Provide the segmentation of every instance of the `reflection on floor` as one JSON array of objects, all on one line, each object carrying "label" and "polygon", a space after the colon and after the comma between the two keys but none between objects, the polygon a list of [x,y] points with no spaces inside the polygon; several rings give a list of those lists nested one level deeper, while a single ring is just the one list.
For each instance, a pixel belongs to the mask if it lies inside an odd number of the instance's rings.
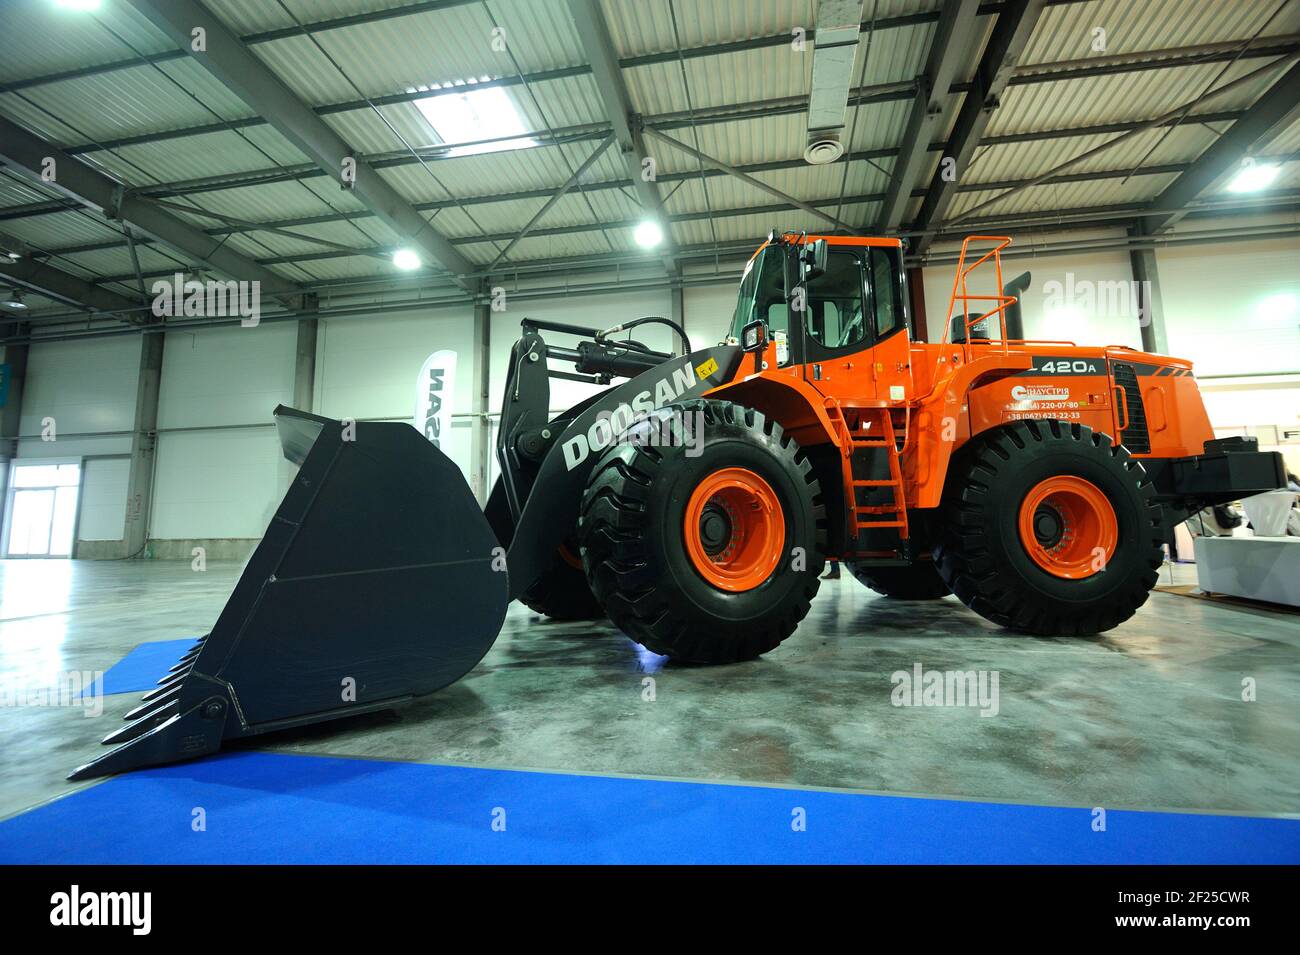
[{"label": "reflection on floor", "polygon": [[[402,761],[830,788],[1068,806],[1294,814],[1300,803],[1300,619],[1156,593],[1134,619],[1110,634],[1086,639],[1044,639],[1011,634],[990,625],[949,598],[928,604],[888,601],[847,578],[825,583],[808,619],[789,641],[761,660],[717,669],[667,665],[605,624],[544,623],[516,604],[493,651],[465,680],[395,715],[368,716],[259,739],[257,749]],[[67,670],[105,670],[140,642],[201,635],[223,605],[240,568],[216,564],[195,573],[187,562],[0,562],[0,687],[12,703],[15,689],[53,683]],[[99,751],[98,742],[139,699],[132,694],[106,697],[98,717],[87,707],[5,706],[0,713],[0,818],[77,789],[63,775]],[[997,697],[975,706],[897,706],[896,672],[914,673],[975,670],[989,693],[996,673]],[[1255,687],[1255,702],[1242,701],[1246,680]]]}]

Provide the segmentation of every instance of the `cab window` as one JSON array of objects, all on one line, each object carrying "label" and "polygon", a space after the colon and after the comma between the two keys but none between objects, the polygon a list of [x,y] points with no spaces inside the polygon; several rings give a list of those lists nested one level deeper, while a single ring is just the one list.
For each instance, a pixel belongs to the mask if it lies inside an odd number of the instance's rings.
[{"label": "cab window", "polygon": [[806,328],[811,338],[827,349],[840,349],[858,344],[867,336],[863,315],[864,263],[855,250],[834,250],[829,251],[826,272],[807,283]]},{"label": "cab window", "polygon": [[742,281],[732,328],[732,336],[738,338],[745,325],[757,319],[763,319],[769,327],[769,333],[788,330],[788,320],[785,295],[785,249],[779,246],[772,246],[762,250],[752,264]]},{"label": "cab window", "polygon": [[902,288],[897,256],[894,249],[870,247],[871,287],[874,306],[874,320],[876,339],[882,338],[899,327],[903,323]]}]

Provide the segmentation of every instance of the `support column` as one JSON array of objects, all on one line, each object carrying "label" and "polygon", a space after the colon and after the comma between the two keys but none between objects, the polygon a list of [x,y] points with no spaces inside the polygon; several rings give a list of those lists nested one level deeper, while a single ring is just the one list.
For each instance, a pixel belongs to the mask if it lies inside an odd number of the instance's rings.
[{"label": "support column", "polygon": [[[0,410],[0,511],[2,513],[11,461],[18,455],[18,439],[20,428],[23,393],[29,350],[29,345],[23,344],[6,344],[4,361],[7,366],[7,392],[4,405]],[[30,332],[30,323],[24,322],[13,326],[14,337],[26,337]],[[8,528],[0,528],[0,532],[5,532]]]},{"label": "support column", "polygon": [[[671,319],[678,324],[681,328],[686,329],[684,309],[684,292],[681,287],[675,285],[670,289],[671,307]],[[676,341],[674,340],[669,350],[675,350]],[[686,344],[687,350],[690,351],[690,345]],[[669,335],[675,340],[675,335]]]},{"label": "support column", "polygon": [[[8,461],[17,456],[17,439],[19,435],[23,393],[29,350],[29,344],[6,344],[4,363],[8,366],[7,375],[8,379],[6,401],[0,412],[0,457],[6,466]],[[17,338],[29,335],[30,324],[25,322],[16,325],[12,332]],[[5,480],[0,475],[0,485]]]},{"label": "support column", "polygon": [[165,337],[163,333],[145,332],[142,339],[131,451],[124,539],[124,557],[139,556],[146,544],[151,502],[157,435],[157,423],[161,375]]},{"label": "support column", "polygon": [[[1130,260],[1133,280],[1137,291],[1138,311],[1143,351],[1158,354],[1169,354],[1155,250],[1151,248],[1139,249],[1130,249]],[[1143,225],[1129,227],[1128,234],[1135,239],[1145,239],[1148,234]]]},{"label": "support column", "polygon": [[470,369],[473,386],[470,411],[472,415],[471,452],[471,488],[481,506],[485,505],[490,491],[491,460],[492,454],[490,407],[491,307],[486,291],[475,297],[473,327],[473,342]]},{"label": "support column", "polygon": [[309,412],[313,411],[315,369],[317,349],[318,319],[300,319],[297,323],[297,335],[295,359],[295,369],[292,406],[298,410]]}]

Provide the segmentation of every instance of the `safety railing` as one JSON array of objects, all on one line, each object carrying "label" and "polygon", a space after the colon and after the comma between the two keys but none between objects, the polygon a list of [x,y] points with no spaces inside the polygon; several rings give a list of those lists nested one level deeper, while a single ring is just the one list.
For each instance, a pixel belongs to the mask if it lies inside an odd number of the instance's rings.
[{"label": "safety railing", "polygon": [[[1015,297],[1002,294],[1004,288],[1000,252],[1012,242],[1011,237],[972,235],[963,240],[958,262],[944,330],[943,344],[951,343],[954,312],[958,302],[962,304],[962,320],[964,331],[962,338],[963,360],[970,361],[972,351],[972,330],[995,317],[998,325],[998,335],[981,341],[982,345],[997,347],[1004,354],[1008,353],[1008,343],[1005,332],[1004,312],[1016,301]],[[979,266],[991,261],[994,268],[997,292],[993,294],[970,293],[968,289],[968,278]],[[996,244],[967,265],[970,243],[992,242]],[[993,303],[992,307],[976,316],[971,313],[971,302],[980,303]]]}]

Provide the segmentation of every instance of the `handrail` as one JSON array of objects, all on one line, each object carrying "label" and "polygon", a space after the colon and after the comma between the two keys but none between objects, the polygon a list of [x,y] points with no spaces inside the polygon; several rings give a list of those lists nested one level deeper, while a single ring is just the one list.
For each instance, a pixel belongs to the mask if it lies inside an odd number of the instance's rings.
[{"label": "handrail", "polygon": [[[942,341],[945,345],[951,342],[952,320],[957,301],[961,300],[964,329],[962,347],[964,360],[969,361],[971,357],[971,330],[993,316],[998,316],[998,338],[982,340],[985,345],[999,345],[1003,354],[1009,353],[1005,330],[1004,312],[1018,299],[1001,293],[1004,288],[1000,252],[1012,242],[1011,237],[999,236],[970,235],[963,240],[956,270]],[[976,268],[991,260],[994,265],[997,294],[975,294],[968,291],[968,277]],[[971,242],[994,242],[994,246],[968,265],[967,257]],[[969,302],[992,302],[997,304],[971,321]]]}]

